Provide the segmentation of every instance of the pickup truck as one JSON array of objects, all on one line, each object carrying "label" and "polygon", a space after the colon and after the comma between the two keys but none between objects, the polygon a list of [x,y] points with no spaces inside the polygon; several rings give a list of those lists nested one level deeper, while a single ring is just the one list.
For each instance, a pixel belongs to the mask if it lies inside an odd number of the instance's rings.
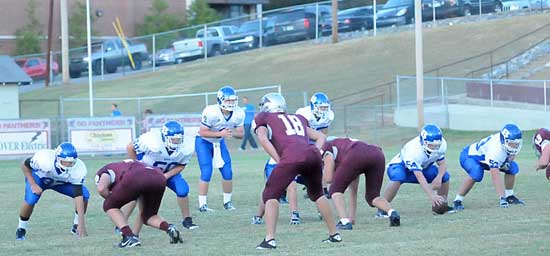
[{"label": "pickup truck", "polygon": [[226,38],[237,31],[237,27],[233,26],[214,26],[207,28],[207,37],[204,36],[204,29],[201,29],[196,32],[196,37],[194,38],[177,41],[172,44],[176,61],[179,60],[195,59],[203,56],[205,48],[209,56],[215,56],[225,54],[227,47]]},{"label": "pickup truck", "polygon": [[[88,61],[91,61],[92,65],[92,71],[94,75],[100,75],[102,72],[101,68],[103,62],[103,68],[106,73],[115,73],[118,67],[127,65],[131,66],[128,56],[128,52],[124,47],[120,39],[116,38],[103,41],[92,46],[91,60],[89,60],[87,55],[82,55],[71,59],[70,64],[70,78],[76,78],[80,77],[82,72],[88,71]],[[143,61],[148,59],[148,52],[145,44],[138,44],[127,41],[129,49],[136,67],[132,69],[138,70],[141,69]]]}]

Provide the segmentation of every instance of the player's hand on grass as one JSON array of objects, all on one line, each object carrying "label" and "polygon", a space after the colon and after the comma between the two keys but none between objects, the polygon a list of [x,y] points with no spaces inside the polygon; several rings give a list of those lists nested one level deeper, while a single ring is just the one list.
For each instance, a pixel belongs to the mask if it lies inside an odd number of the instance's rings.
[{"label": "player's hand on grass", "polygon": [[88,235],[85,225],[81,224],[79,224],[77,228],[77,231],[78,237],[82,238],[86,236],[88,236]]},{"label": "player's hand on grass", "polygon": [[431,199],[432,203],[432,205],[433,207],[438,206],[445,202],[445,200],[442,196],[438,195],[432,195]]}]

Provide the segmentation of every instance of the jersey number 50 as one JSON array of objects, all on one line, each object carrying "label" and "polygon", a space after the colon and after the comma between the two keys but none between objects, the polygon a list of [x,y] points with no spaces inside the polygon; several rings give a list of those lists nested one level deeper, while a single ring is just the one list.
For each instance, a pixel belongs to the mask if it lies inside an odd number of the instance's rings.
[{"label": "jersey number 50", "polygon": [[285,126],[286,130],[286,134],[290,136],[290,135],[294,135],[305,136],[305,131],[303,126],[300,120],[297,116],[293,115],[289,115],[279,114],[277,118],[281,119]]}]

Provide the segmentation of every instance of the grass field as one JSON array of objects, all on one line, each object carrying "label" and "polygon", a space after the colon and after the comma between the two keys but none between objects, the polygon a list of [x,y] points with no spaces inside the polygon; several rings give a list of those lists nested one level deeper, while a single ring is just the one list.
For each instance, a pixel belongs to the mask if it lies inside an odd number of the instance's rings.
[{"label": "grass field", "polygon": [[[518,197],[525,200],[526,205],[502,209],[497,208],[498,200],[488,173],[482,183],[476,185],[464,201],[466,210],[460,213],[437,216],[432,216],[429,201],[419,186],[408,184],[402,187],[393,205],[402,214],[401,227],[390,228],[387,219],[381,220],[373,218],[375,210],[367,205],[362,198],[364,187],[360,187],[357,220],[354,230],[342,232],[344,240],[342,244],[323,244],[319,241],[328,235],[323,223],[319,221],[313,204],[299,196],[303,225],[289,226],[288,206],[282,205],[278,228],[278,249],[271,254],[281,255],[497,255],[545,255],[549,254],[548,237],[550,226],[550,205],[546,202],[549,186],[542,173],[533,171],[535,158],[529,143],[529,139],[525,139],[523,149],[518,158],[520,170],[515,190]],[[102,201],[95,191],[93,176],[96,170],[105,164],[121,158],[83,158],[88,167],[88,177],[86,184],[92,193],[87,216],[88,237],[80,240],[69,233],[73,217],[73,204],[71,199],[50,191],[46,191],[37,206],[28,226],[27,241],[14,241],[20,205],[23,199],[24,184],[18,161],[8,161],[0,162],[2,189],[0,196],[2,207],[0,222],[3,231],[0,235],[0,255],[219,255],[260,255],[254,248],[264,236],[265,227],[249,225],[250,217],[255,213],[260,191],[263,187],[262,170],[267,156],[262,151],[242,152],[232,150],[235,182],[234,203],[238,210],[231,212],[222,211],[220,175],[216,172],[212,180],[209,201],[209,206],[219,211],[201,215],[196,209],[197,184],[199,173],[195,158],[184,172],[184,176],[190,184],[192,213],[200,229],[191,231],[183,230],[185,242],[179,245],[169,245],[167,235],[157,230],[147,227],[141,232],[142,248],[115,249],[120,237],[113,234],[113,226],[102,210]],[[451,180],[450,196],[452,200],[465,174],[458,165],[458,155],[464,146],[483,137],[488,133],[443,132],[450,146],[447,155]],[[167,190],[160,212],[168,220],[181,226],[179,213],[173,192]],[[399,149],[402,142],[406,141],[407,135],[382,145],[388,162]],[[533,132],[527,132],[523,138],[530,138]],[[410,130],[404,130],[403,134],[413,134]],[[232,148],[236,149],[236,142],[232,142]]]}]

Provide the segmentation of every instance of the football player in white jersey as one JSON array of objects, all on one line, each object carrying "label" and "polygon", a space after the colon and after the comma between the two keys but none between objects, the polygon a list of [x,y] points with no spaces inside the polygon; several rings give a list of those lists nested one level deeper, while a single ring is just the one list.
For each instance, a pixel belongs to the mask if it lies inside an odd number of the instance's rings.
[{"label": "football player in white jersey", "polygon": [[[160,130],[153,130],[143,134],[132,143],[127,146],[127,151],[130,158],[141,162],[151,166],[163,169],[167,182],[166,186],[176,193],[178,204],[183,218],[182,223],[183,227],[189,229],[195,229],[199,227],[193,223],[189,208],[189,200],[188,198],[189,188],[188,184],[181,174],[191,158],[194,152],[193,144],[188,143],[184,143],[184,128],[182,124],[176,121],[166,121]],[[139,234],[142,224],[141,218],[137,217],[133,231],[137,234]],[[125,213],[129,216],[131,211]]]},{"label": "football player in white jersey", "polygon": [[21,167],[25,178],[25,199],[21,208],[18,228],[16,232],[16,240],[26,240],[26,235],[27,223],[31,216],[35,205],[39,200],[44,191],[50,189],[74,199],[76,212],[71,232],[80,237],[86,236],[87,234],[85,219],[85,214],[90,194],[84,183],[87,171],[85,164],[79,159],[76,149],[71,143],[66,142],[60,144],[55,150],[45,149],[37,151],[32,157],[26,159]]},{"label": "football player in white jersey", "polygon": [[[422,129],[420,135],[412,139],[403,146],[400,152],[390,162],[387,168],[387,174],[390,180],[389,184],[386,188],[383,195],[386,200],[390,202],[394,199],[400,187],[404,183],[412,183],[419,184],[426,194],[432,207],[447,206],[447,210],[451,210],[446,203],[449,187],[449,182],[450,176],[447,170],[445,155],[447,144],[439,127],[434,124],[426,124]],[[392,212],[388,213],[378,210],[376,217],[391,217]]]},{"label": "football player in white jersey", "polygon": [[[326,135],[328,134],[328,129],[334,119],[334,113],[331,109],[330,101],[327,95],[321,92],[318,92],[313,94],[310,100],[310,105],[299,109],[296,111],[296,115],[301,115],[306,118],[311,128],[321,132]],[[290,225],[296,225],[301,223],[297,202],[296,181],[294,181],[287,187],[291,215]],[[254,224],[262,224],[263,222],[264,205],[261,199],[257,214],[257,215],[253,217],[251,223]],[[276,166],[274,159],[269,159],[264,168],[264,172],[267,179],[270,175],[272,171]],[[350,212],[355,213],[355,208],[351,207]],[[358,184],[354,180],[355,187],[357,190]],[[329,194],[327,189],[325,186],[325,194]],[[286,200],[283,196],[282,200]],[[299,176],[297,179],[300,180]]]},{"label": "football player in white jersey", "polygon": [[[506,124],[499,133],[492,134],[478,142],[465,147],[460,156],[460,163],[462,167],[468,174],[461,186],[454,201],[454,208],[458,211],[464,210],[463,201],[465,196],[471,189],[476,182],[480,182],[483,179],[484,171],[490,171],[491,177],[497,193],[499,197],[499,206],[502,208],[508,208],[510,204],[523,205],[523,201],[517,198],[514,194],[513,188],[515,181],[515,177],[519,172],[519,166],[514,160],[521,149],[522,143],[522,133],[519,127],[514,124]],[[504,186],[500,178],[499,172],[504,172]]]},{"label": "football player in white jersey", "polygon": [[229,86],[224,86],[218,90],[217,97],[217,104],[208,106],[203,110],[201,123],[198,134],[195,140],[195,149],[201,172],[199,183],[199,212],[213,211],[207,205],[208,186],[212,175],[213,168],[219,169],[222,175],[223,201],[223,207],[227,210],[235,210],[232,201],[233,180],[233,175],[230,155],[224,139],[232,137],[242,139],[244,132],[244,121],[245,113],[238,105],[238,98],[235,90]]}]

